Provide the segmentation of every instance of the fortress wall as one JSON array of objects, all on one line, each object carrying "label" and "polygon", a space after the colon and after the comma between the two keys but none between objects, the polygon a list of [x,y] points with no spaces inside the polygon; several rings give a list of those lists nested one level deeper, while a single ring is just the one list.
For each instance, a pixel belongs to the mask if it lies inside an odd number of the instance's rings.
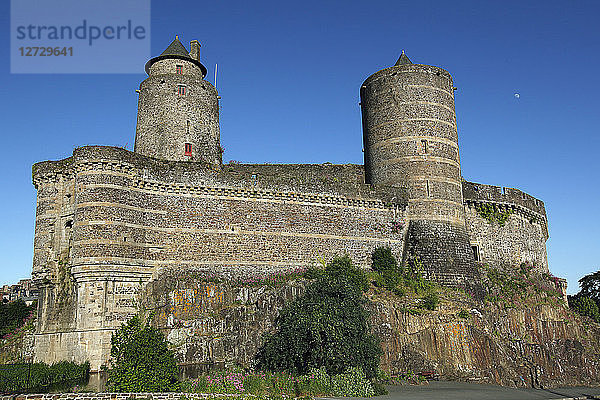
[{"label": "fortress wall", "polygon": [[548,238],[547,220],[544,202],[520,190],[514,188],[510,188],[463,181],[462,186],[463,195],[465,202],[480,203],[484,203],[489,202],[495,204],[511,207],[512,209],[537,220],[543,227],[546,239]]},{"label": "fortress wall", "polygon": [[36,222],[34,238],[34,250],[32,278],[40,291],[40,300],[38,304],[38,314],[42,316],[37,319],[38,329],[55,329],[60,326],[72,326],[73,319],[75,314],[75,297],[68,264],[73,237],[73,218],[75,198],[74,193],[74,172],[71,158],[57,162],[47,162],[36,164],[33,173],[33,180],[37,190]]},{"label": "fortress wall", "polygon": [[[169,182],[140,179],[140,174],[132,173],[128,176],[115,170],[94,169],[78,172],[78,197],[76,231],[73,250],[73,264],[138,264],[150,266],[178,265],[182,263],[196,267],[224,270],[234,273],[241,268],[246,273],[252,269],[265,272],[275,269],[288,269],[292,266],[308,266],[314,264],[318,258],[346,252],[360,265],[367,266],[370,253],[374,248],[388,243],[401,249],[402,235],[390,232],[395,212],[377,199],[349,198],[311,193],[289,193],[263,189],[243,190],[238,188],[198,186],[192,181]],[[402,213],[397,210],[397,219],[402,219]]]},{"label": "fortress wall", "polygon": [[[68,317],[53,325],[42,325],[36,336],[36,359],[48,362],[63,359],[81,361],[89,359],[94,370],[107,361],[110,347],[110,333],[137,311],[140,290],[163,269],[172,269],[186,273],[209,271],[226,276],[248,277],[253,274],[268,274],[315,265],[320,257],[326,261],[335,255],[346,253],[360,266],[368,267],[373,249],[389,245],[401,259],[407,223],[400,232],[391,232],[394,221],[404,221],[406,203],[404,190],[363,185],[360,166],[304,165],[229,165],[218,171],[196,163],[161,161],[134,154],[122,149],[103,147],[87,147],[75,150],[71,162],[74,178],[73,230],[69,261],[65,272],[56,285],[68,286],[71,294]],[[51,305],[57,314],[65,311],[65,304],[55,302]],[[60,173],[60,163],[49,163],[54,174]],[[50,300],[44,299],[41,303],[51,304]]]},{"label": "fortress wall", "polygon": [[[543,272],[548,272],[548,265],[546,247],[546,241],[548,236],[546,215],[543,202],[517,189],[505,188],[494,186],[478,184],[464,181],[463,186],[465,201],[467,228],[471,244],[479,247],[481,262],[508,267],[518,265],[523,262],[531,262]],[[496,223],[492,224],[478,214],[476,207],[482,204],[491,204],[502,210],[511,210],[512,214],[503,226]]]}]

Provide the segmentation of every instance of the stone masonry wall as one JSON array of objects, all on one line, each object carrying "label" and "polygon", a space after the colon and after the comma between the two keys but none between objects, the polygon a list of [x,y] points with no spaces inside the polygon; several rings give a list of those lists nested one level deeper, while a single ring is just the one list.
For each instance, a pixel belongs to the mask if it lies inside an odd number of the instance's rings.
[{"label": "stone masonry wall", "polygon": [[[202,71],[194,63],[179,59],[165,59],[154,63],[150,69],[150,76],[140,84],[135,147],[135,152],[145,155],[170,160],[204,162],[219,168],[221,162],[218,95],[217,91],[212,84],[202,78]],[[186,142],[192,145],[191,155],[184,155]],[[176,74],[176,65],[182,65],[183,74]]]},{"label": "stone masonry wall", "polygon": [[[183,271],[208,271],[231,277],[273,273],[310,266],[339,254],[347,253],[359,266],[367,267],[371,253],[376,247],[391,246],[398,257],[402,257],[406,232],[404,192],[400,189],[367,186],[362,183],[359,166],[307,165],[269,166],[265,165],[229,165],[220,170],[211,169],[199,163],[160,161],[116,148],[102,147],[77,148],[70,159],[59,162],[47,162],[34,165],[34,182],[40,193],[39,216],[46,215],[47,196],[57,196],[56,185],[64,174],[70,173],[73,197],[68,207],[61,203],[55,206],[53,214],[63,216],[70,209],[71,240],[67,247],[69,257],[61,260],[54,278],[50,280],[40,302],[42,311],[36,339],[36,359],[48,362],[64,359],[82,362],[89,359],[93,371],[107,361],[111,333],[137,311],[139,291],[163,269],[173,268]],[[34,271],[48,269],[43,225],[38,225]],[[400,223],[401,228],[391,228],[395,223]]]},{"label": "stone masonry wall", "polygon": [[[470,239],[443,223],[436,227],[433,221],[409,221],[407,193],[403,188],[364,184],[364,171],[361,165],[255,165],[229,164],[217,169],[198,163],[165,161],[147,157],[117,148],[93,146],[76,149],[72,157],[62,161],[37,163],[32,176],[38,192],[33,277],[41,287],[40,314],[35,340],[35,356],[37,360],[52,362],[65,359],[81,362],[89,360],[94,371],[107,362],[112,332],[135,313],[148,297],[144,295],[166,271],[182,271],[191,277],[209,273],[234,279],[257,275],[270,275],[308,266],[346,252],[358,266],[368,267],[370,254],[376,247],[391,246],[399,260],[419,253],[426,262],[430,255],[446,254],[449,259],[429,260],[436,268],[426,270],[429,276],[444,283],[464,286],[465,276],[477,281],[464,263],[465,270],[446,268],[465,255],[441,251],[437,247],[468,240],[479,245],[485,261],[493,262],[528,260],[545,266],[545,216],[542,203],[517,191],[503,195],[482,184],[477,190],[467,182],[464,187]],[[233,350],[224,339],[213,344],[201,344],[183,358],[182,362],[206,360],[206,354],[220,354],[223,360],[249,360],[251,350]],[[504,227],[496,230],[474,213],[471,205],[487,201],[502,202],[516,210]],[[198,297],[202,293],[214,293],[214,289],[171,281],[172,287],[163,286],[161,290],[170,292],[168,299]],[[161,319],[165,329],[180,317],[163,312]],[[266,327],[273,314],[266,311],[273,305],[265,304],[261,312],[266,314],[261,326]],[[187,343],[188,337],[177,334],[170,338],[175,342]],[[215,320],[210,330],[218,333],[222,323]],[[526,221],[527,216],[538,216],[538,224]],[[246,335],[246,341],[256,341],[258,337],[251,334]],[[194,322],[201,331],[207,322]]]},{"label": "stone masonry wall", "polygon": [[[533,263],[541,272],[549,272],[547,259],[546,242],[548,238],[547,219],[543,202],[531,196],[516,189],[464,182],[463,186],[468,234],[472,246],[477,246],[479,250],[480,260],[485,263],[507,267],[518,265],[523,262]],[[496,223],[491,223],[478,214],[476,206],[489,203],[500,210],[510,211],[511,215],[503,226]]]}]

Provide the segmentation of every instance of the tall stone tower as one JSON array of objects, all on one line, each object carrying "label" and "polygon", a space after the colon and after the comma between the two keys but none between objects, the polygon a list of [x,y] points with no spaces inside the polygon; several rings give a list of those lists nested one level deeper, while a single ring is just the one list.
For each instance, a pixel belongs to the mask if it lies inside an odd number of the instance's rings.
[{"label": "tall stone tower", "polygon": [[435,66],[413,64],[403,52],[394,66],[378,71],[366,79],[360,90],[362,111],[366,177],[367,183],[403,187],[407,188],[409,199],[408,217],[409,225],[405,257],[409,259],[420,258],[428,274],[434,279],[449,284],[460,284],[472,273],[474,260],[466,232],[456,118],[454,104],[454,90],[452,76],[446,71]]},{"label": "tall stone tower", "polygon": [[200,44],[195,40],[191,42],[191,53],[187,51],[177,37],[160,56],[153,58],[147,62],[145,69],[149,76],[140,85],[135,146],[135,152],[148,156],[169,160],[205,162],[215,167],[220,167],[222,160],[222,150],[220,146],[219,112],[218,95],[214,86],[204,80],[207,71],[200,61]]}]

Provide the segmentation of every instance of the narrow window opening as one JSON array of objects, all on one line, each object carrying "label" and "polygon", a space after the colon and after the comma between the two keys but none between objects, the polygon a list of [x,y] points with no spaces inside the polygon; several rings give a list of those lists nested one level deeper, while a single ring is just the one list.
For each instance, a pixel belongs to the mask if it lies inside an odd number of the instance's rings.
[{"label": "narrow window opening", "polygon": [[73,224],[73,220],[67,220],[65,224],[65,228],[72,228]]},{"label": "narrow window opening", "polygon": [[423,153],[426,154],[428,153],[428,145],[427,140],[421,140],[422,148]]},{"label": "narrow window opening", "polygon": [[186,93],[186,87],[183,85],[178,85],[178,94],[182,96],[184,96]]},{"label": "narrow window opening", "polygon": [[430,187],[429,180],[427,180],[426,183],[426,187],[427,197],[430,197],[431,196],[430,191]]},{"label": "narrow window opening", "polygon": [[192,144],[190,143],[185,143],[184,150],[184,155],[187,156],[191,156],[192,154]]},{"label": "narrow window opening", "polygon": [[190,131],[190,122],[188,119],[186,122],[186,131],[189,135]]},{"label": "narrow window opening", "polygon": [[479,249],[480,248],[476,245],[471,245],[475,261],[481,261]]},{"label": "narrow window opening", "polygon": [[179,75],[183,74],[183,65],[176,65],[176,74],[181,74]]}]

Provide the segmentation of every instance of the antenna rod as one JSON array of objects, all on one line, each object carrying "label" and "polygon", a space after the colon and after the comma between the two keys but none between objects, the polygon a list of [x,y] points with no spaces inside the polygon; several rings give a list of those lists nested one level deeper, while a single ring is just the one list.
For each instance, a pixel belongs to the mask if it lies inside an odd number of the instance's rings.
[{"label": "antenna rod", "polygon": [[215,64],[215,75],[214,79],[215,89],[217,88],[217,72],[218,64]]}]

